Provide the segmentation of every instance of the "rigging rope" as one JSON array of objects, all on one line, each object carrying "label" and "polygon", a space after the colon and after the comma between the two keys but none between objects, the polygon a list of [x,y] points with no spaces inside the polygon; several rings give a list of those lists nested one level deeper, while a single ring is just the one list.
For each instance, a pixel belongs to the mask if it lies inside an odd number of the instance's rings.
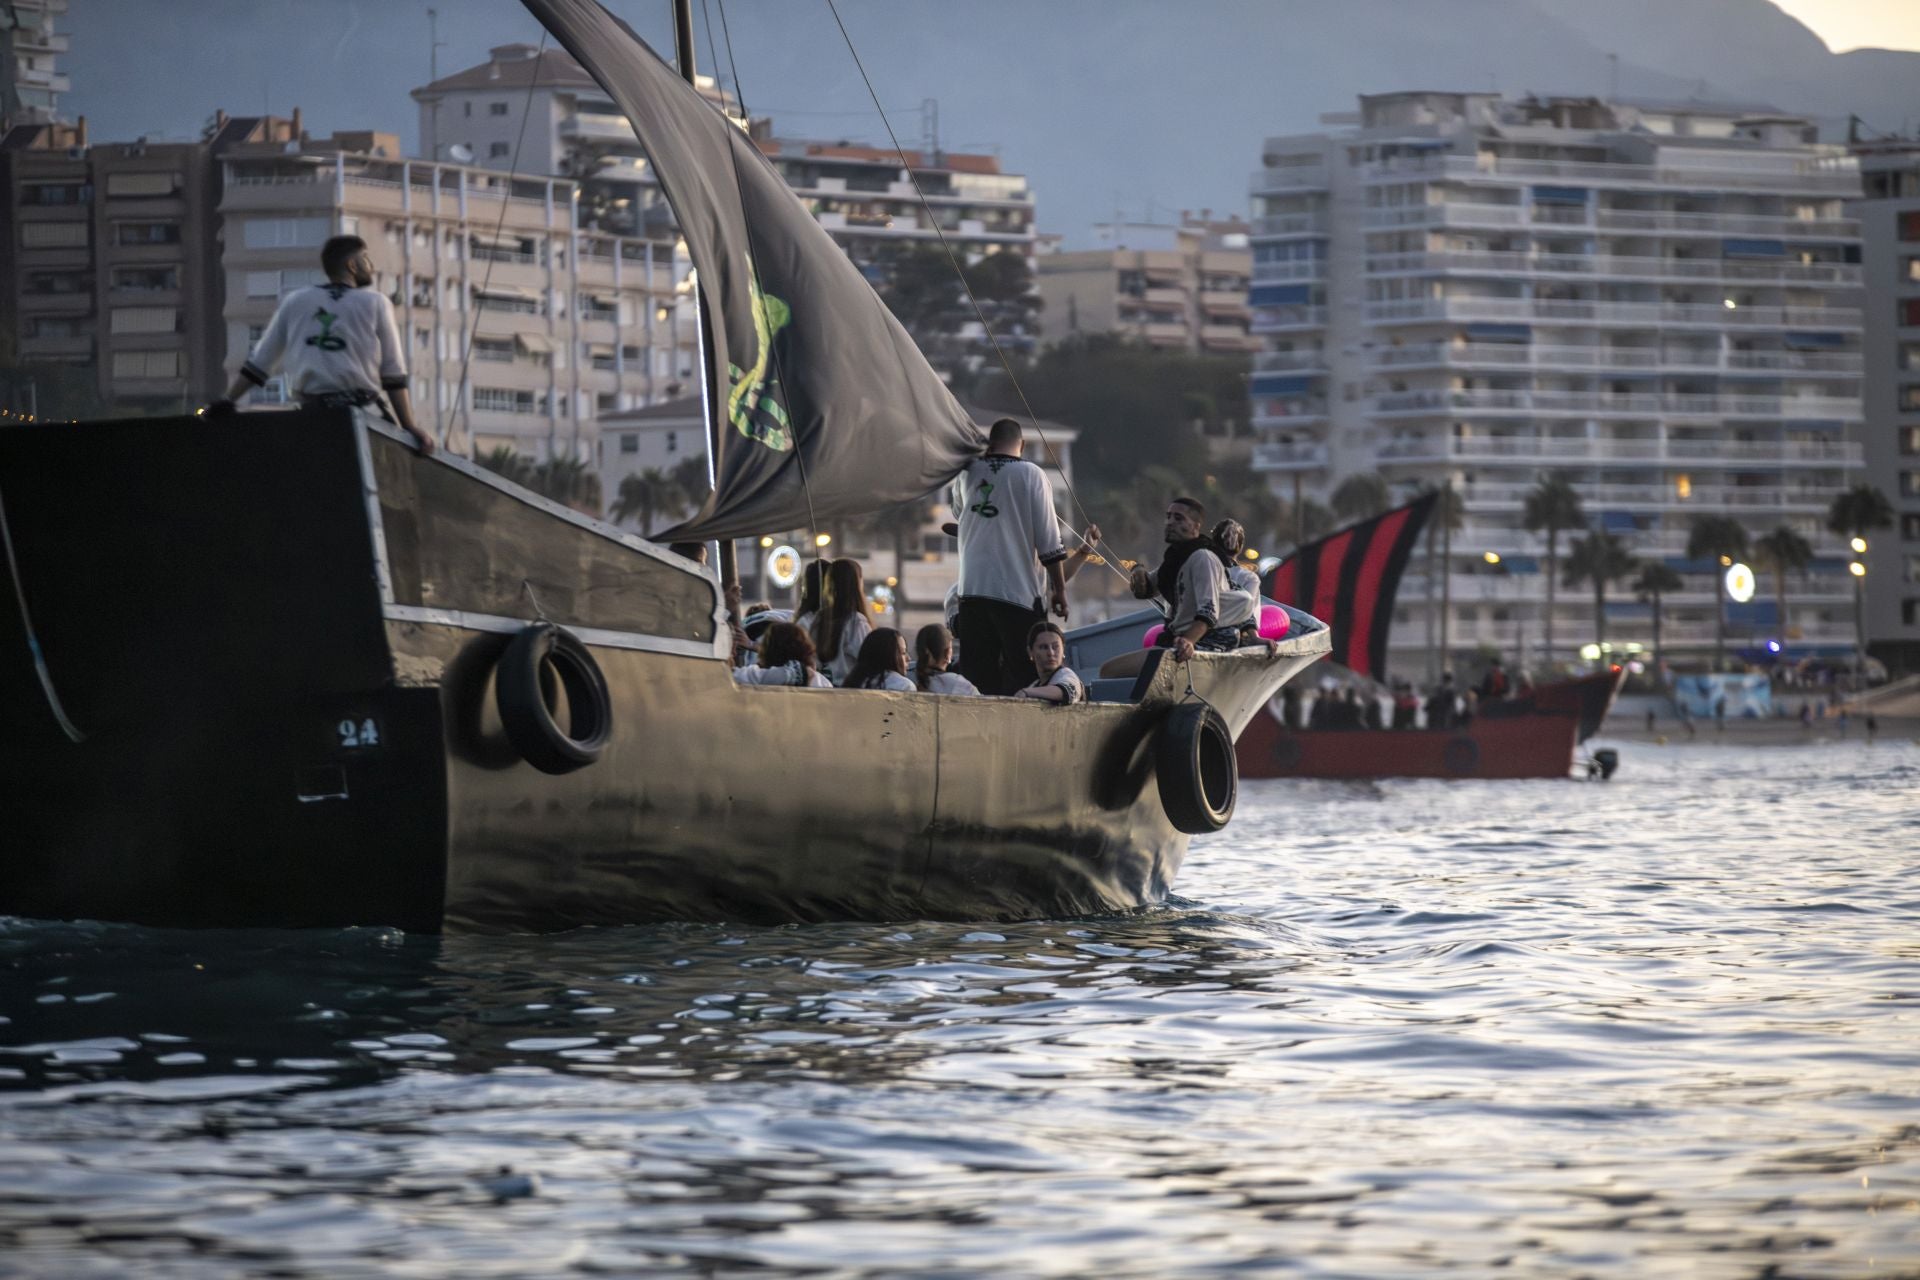
[{"label": "rigging rope", "polygon": [[31,618],[3,500],[0,497],[0,541],[4,541],[5,553],[26,638],[36,673],[51,712],[68,739],[76,745],[86,740],[86,735],[76,727],[68,716],[54,686]]},{"label": "rigging rope", "polygon": [[[534,64],[535,73],[530,74],[519,130],[512,155],[493,238],[493,248],[488,257],[480,292],[485,295],[489,291],[491,272],[512,194],[512,185],[517,173],[517,163],[530,115],[534,89],[541,79],[537,72],[546,47],[548,36],[543,29]],[[472,351],[478,328],[480,308],[473,307],[473,324],[466,336],[456,399],[469,433],[468,454],[477,462],[477,436],[472,427],[470,411],[466,411],[467,383]],[[578,229],[571,225],[577,218],[577,210],[569,210],[570,231]],[[578,280],[578,262],[570,264]],[[439,159],[436,155],[432,161],[437,165]],[[552,449],[550,441],[549,454],[551,459]]]},{"label": "rigging rope", "polygon": [[[1028,420],[1060,475],[1073,504],[1087,524],[1094,523],[1060,461],[1059,455],[1047,438],[1001,345],[958,261],[903,149],[838,11],[836,0],[825,0],[899,159],[936,235],[939,244],[960,283],[977,320],[981,325],[1022,405]],[[1127,573],[1105,556],[1096,553],[1097,557],[1124,581],[1130,581]],[[1068,528],[1090,551],[1093,545],[1069,524]]]}]

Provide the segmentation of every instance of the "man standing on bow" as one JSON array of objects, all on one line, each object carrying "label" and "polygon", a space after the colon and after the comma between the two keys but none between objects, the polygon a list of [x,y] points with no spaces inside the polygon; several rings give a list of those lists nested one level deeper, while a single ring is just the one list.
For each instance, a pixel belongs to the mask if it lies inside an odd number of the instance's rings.
[{"label": "man standing on bow", "polygon": [[991,425],[987,453],[973,462],[952,484],[949,497],[958,525],[960,571],[957,625],[958,670],[984,694],[1006,696],[1033,682],[1035,674],[1026,639],[1034,624],[1045,619],[1048,606],[1062,621],[1068,617],[1064,563],[1069,555],[1062,543],[1050,482],[1040,467],[1023,459],[1024,433],[1018,421],[1005,417]]},{"label": "man standing on bow", "polygon": [[[416,424],[411,410],[406,362],[389,298],[370,287],[376,277],[366,243],[357,236],[335,236],[324,244],[320,259],[329,283],[296,289],[283,299],[262,337],[243,364],[226,397],[208,406],[210,415],[233,413],[236,401],[254,387],[263,386],[283,362],[287,369],[290,388],[305,408],[368,408],[412,434],[422,454],[435,451],[431,437]],[[382,391],[393,407],[390,414],[382,400]]]}]

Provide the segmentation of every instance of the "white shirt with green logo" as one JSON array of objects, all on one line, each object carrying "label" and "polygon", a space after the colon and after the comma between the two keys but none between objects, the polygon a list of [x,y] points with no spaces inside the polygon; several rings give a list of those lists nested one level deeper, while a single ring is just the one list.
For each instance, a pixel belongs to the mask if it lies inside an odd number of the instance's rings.
[{"label": "white shirt with green logo", "polygon": [[298,289],[284,297],[261,339],[241,368],[242,375],[262,386],[284,362],[290,391],[296,396],[336,392],[396,390],[409,385],[405,356],[389,298],[373,289],[329,284]]},{"label": "white shirt with green logo", "polygon": [[1003,455],[987,455],[972,462],[950,487],[949,498],[959,526],[960,565],[959,596],[989,598],[1029,608],[1044,598],[1043,566],[1066,558],[1047,474],[1034,463]]}]

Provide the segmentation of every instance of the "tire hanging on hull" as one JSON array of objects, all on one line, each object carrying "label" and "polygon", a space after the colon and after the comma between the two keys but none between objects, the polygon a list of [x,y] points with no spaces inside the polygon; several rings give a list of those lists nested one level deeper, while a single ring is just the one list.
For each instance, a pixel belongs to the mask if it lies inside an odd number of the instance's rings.
[{"label": "tire hanging on hull", "polygon": [[[524,761],[543,772],[556,775],[572,772],[598,761],[611,735],[612,710],[609,690],[599,666],[586,646],[569,631],[546,621],[528,626],[516,635],[495,667],[496,704],[506,737]],[[549,669],[565,691],[570,723],[562,729],[548,703]]]},{"label": "tire hanging on hull", "polygon": [[1200,700],[1177,704],[1162,727],[1155,748],[1156,771],[1162,804],[1174,828],[1188,834],[1208,834],[1222,829],[1231,818],[1237,798],[1238,766],[1233,737],[1223,717],[1210,705]]}]

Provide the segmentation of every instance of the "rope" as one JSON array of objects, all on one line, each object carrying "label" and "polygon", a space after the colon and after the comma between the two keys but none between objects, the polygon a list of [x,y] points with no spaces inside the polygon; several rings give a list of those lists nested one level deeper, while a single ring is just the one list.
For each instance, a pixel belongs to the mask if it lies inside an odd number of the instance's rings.
[{"label": "rope", "polygon": [[[836,0],[825,0],[895,150],[934,231],[941,249],[957,277],[972,309],[1018,397],[1029,422],[1061,477],[1071,501],[1086,523],[1093,524],[1092,518],[1080,500],[1053,446],[1046,436],[995,333],[969,284],[891,124],[837,9]],[[1130,581],[1128,575],[1104,556],[1099,556],[1101,562],[1124,581]],[[1084,538],[1069,525],[1069,530],[1086,545]]]},{"label": "rope", "polygon": [[[512,195],[512,184],[517,174],[517,163],[529,119],[534,88],[541,78],[537,75],[530,75],[518,134],[512,156],[494,234],[496,251]],[[456,400],[461,409],[465,411],[471,355],[478,328],[480,310],[476,305],[472,327],[466,336]],[[468,454],[477,460],[477,436],[472,432],[470,412],[462,412],[469,429]],[[481,293],[488,293],[494,259],[490,254],[483,276]],[[543,57],[548,37],[544,28],[535,60],[536,68]],[[577,280],[578,263],[573,263],[573,269]],[[569,210],[569,220],[575,215]]]},{"label": "rope", "polygon": [[31,618],[3,501],[0,497],[0,541],[4,542],[5,553],[24,630],[37,676],[50,710],[66,737],[75,744],[85,741],[86,735],[76,727],[66,713],[53,683]]}]

